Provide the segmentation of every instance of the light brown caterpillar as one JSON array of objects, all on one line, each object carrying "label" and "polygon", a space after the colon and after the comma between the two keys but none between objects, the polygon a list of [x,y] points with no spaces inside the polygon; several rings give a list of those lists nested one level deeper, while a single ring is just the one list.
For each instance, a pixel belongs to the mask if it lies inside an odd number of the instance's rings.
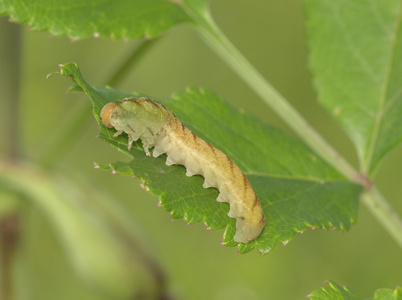
[{"label": "light brown caterpillar", "polygon": [[205,178],[203,188],[216,187],[220,193],[216,201],[228,202],[230,206],[228,216],[236,219],[236,233],[233,239],[237,242],[246,243],[258,237],[265,224],[265,218],[258,198],[245,175],[233,161],[225,154],[197,136],[181,123],[173,113],[159,102],[146,98],[128,98],[114,103],[109,103],[103,107],[100,115],[103,124],[109,128],[114,127],[117,131],[113,136],[118,136],[124,132],[128,134],[128,149],[130,149],[133,142],[141,138],[146,154],[150,156],[149,148],[154,147],[152,154],[155,158],[164,153],[168,154],[166,165],[179,164],[186,166],[188,176],[199,174]]}]

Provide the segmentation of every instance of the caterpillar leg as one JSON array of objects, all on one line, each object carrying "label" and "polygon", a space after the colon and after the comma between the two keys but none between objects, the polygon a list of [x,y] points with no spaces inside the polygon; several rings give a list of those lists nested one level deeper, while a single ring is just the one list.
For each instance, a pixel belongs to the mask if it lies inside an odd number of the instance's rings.
[{"label": "caterpillar leg", "polygon": [[116,137],[123,133],[123,130],[120,130],[116,131],[116,133],[112,136],[115,137]]},{"label": "caterpillar leg", "polygon": [[131,136],[130,134],[128,137],[128,150],[131,150],[132,145],[134,141],[134,140]]},{"label": "caterpillar leg", "polygon": [[149,145],[143,144],[143,147],[145,152],[148,157],[152,157],[151,156],[149,149],[150,148]]}]

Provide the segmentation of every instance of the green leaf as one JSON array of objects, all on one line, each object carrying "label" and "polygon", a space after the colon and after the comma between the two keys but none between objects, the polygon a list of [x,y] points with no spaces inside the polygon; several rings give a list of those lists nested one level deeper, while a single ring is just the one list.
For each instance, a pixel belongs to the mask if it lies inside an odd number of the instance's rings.
[{"label": "green leaf", "polygon": [[134,39],[155,37],[175,25],[184,22],[188,22],[190,19],[178,4],[173,1],[161,0],[124,0],[114,1],[92,0],[72,0],[68,1],[60,0],[0,0],[0,14],[8,14],[13,22],[23,23],[28,23],[32,30],[47,30],[52,34],[56,36],[65,35],[73,39],[80,39],[91,35],[105,37],[109,37],[115,39]]},{"label": "green leaf", "polygon": [[380,289],[375,292],[375,297],[371,299],[373,300],[402,300],[402,288],[398,287],[394,290],[388,289]]},{"label": "green leaf", "polygon": [[307,24],[311,54],[311,65],[320,102],[334,117],[350,136],[357,149],[362,171],[372,173],[383,157],[388,152],[402,140],[402,35],[401,20],[402,8],[401,1],[395,0],[342,0],[338,1],[326,0],[307,0]]},{"label": "green leaf", "polygon": [[[331,281],[329,281],[328,284],[330,286],[326,286],[319,290],[312,292],[308,297],[312,300],[356,300],[358,299],[356,295],[346,287],[342,287]],[[375,297],[366,300],[402,300],[402,288],[398,287],[394,290],[388,289],[380,289],[375,292]]]},{"label": "green leaf", "polygon": [[328,284],[330,286],[326,286],[321,289],[322,290],[317,290],[311,293],[308,297],[312,300],[356,300],[358,299],[355,294],[345,287],[342,287],[331,281],[329,281]]},{"label": "green leaf", "polygon": [[[297,232],[303,232],[307,227],[328,229],[333,228],[347,230],[356,219],[360,187],[346,180],[298,140],[242,111],[233,108],[209,91],[193,89],[175,94],[170,100],[161,101],[176,114],[178,118],[196,134],[230,156],[247,176],[260,199],[266,219],[266,225],[262,233],[257,239],[246,244],[238,244],[239,252],[244,253],[256,248],[262,253],[267,253],[275,247],[277,242],[286,243],[294,237]],[[134,143],[132,150],[127,151],[127,136],[123,135],[113,138],[114,130],[101,126],[99,137],[132,158],[129,163],[119,162],[100,167],[138,178],[146,189],[160,197],[160,204],[175,218],[184,218],[188,223],[204,222],[208,228],[215,230],[226,228],[224,236],[224,244],[231,246],[238,245],[233,239],[235,232],[235,220],[226,215],[229,209],[228,204],[217,202],[218,190],[211,188],[206,190],[202,186],[203,180],[201,176],[186,177],[184,166],[166,166],[166,155],[155,158],[146,157],[140,142]],[[133,95],[109,88],[92,87],[86,83],[79,71],[77,65],[69,63],[61,66],[62,76],[70,76],[89,96],[94,106],[94,115],[100,125],[99,113],[104,105]]]}]

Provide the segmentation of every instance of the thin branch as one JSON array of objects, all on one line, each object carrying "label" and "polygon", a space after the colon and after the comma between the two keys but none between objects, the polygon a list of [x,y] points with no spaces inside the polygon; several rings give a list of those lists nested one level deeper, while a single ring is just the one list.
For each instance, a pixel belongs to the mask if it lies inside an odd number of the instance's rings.
[{"label": "thin branch", "polygon": [[9,300],[14,299],[12,274],[13,272],[13,259],[17,249],[19,237],[19,218],[17,214],[12,214],[0,221],[0,243],[1,247],[0,252],[0,261],[1,265],[0,270],[0,299]]},{"label": "thin branch", "polygon": [[[4,153],[6,158],[11,161],[15,161],[19,159],[21,155],[19,121],[19,101],[20,79],[20,48],[21,41],[20,26],[9,22],[6,18],[0,18],[0,76],[2,107],[0,111],[0,135],[5,142],[3,148],[1,147],[0,151]],[[13,261],[17,246],[19,234],[19,219],[18,214],[13,212],[2,219],[0,223],[0,299],[5,299],[9,300],[13,299],[13,283],[12,281]]]},{"label": "thin branch", "polygon": [[402,249],[402,220],[401,218],[378,190],[374,186],[372,188],[362,194],[362,199],[364,203],[368,208],[376,219],[380,223],[399,245]]},{"label": "thin branch", "polygon": [[11,159],[15,159],[19,156],[21,148],[19,144],[20,143],[19,126],[19,101],[20,79],[20,26],[9,22],[6,18],[0,18],[0,81],[2,105],[0,112],[0,125],[1,135],[3,139],[10,142],[3,145],[7,149],[0,149],[0,151],[5,151],[5,156]]}]

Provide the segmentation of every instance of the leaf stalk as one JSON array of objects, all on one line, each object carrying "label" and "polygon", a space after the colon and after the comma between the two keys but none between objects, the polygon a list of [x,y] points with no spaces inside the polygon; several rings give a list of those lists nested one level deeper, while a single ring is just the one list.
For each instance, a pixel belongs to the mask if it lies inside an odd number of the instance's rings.
[{"label": "leaf stalk", "polygon": [[362,197],[363,202],[377,220],[386,230],[402,249],[402,220],[401,218],[390,204],[386,200],[383,196],[374,185],[372,188],[363,192]]}]

